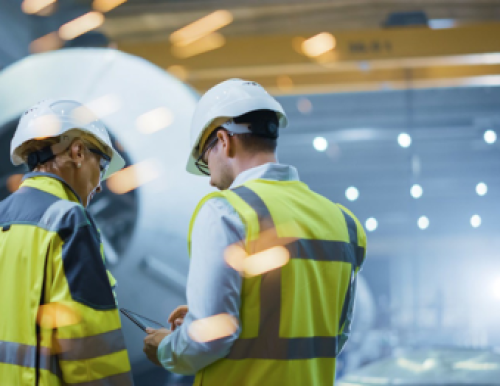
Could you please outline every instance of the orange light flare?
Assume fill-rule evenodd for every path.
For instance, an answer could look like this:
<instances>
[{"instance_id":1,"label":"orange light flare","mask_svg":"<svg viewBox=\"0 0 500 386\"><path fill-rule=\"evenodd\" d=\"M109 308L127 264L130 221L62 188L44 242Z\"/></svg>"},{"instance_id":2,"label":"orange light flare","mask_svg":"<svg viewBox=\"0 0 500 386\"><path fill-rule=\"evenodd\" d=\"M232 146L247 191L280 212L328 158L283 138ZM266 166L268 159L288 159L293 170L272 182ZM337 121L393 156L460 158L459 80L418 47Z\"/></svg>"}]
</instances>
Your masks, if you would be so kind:
<instances>
[{"instance_id":1,"label":"orange light flare","mask_svg":"<svg viewBox=\"0 0 500 386\"><path fill-rule=\"evenodd\" d=\"M237 319L233 316L226 313L220 314L197 320L192 322L188 329L188 333L191 339L197 342L208 342L230 336L237 331L239 324Z\"/></svg>"},{"instance_id":2,"label":"orange light flare","mask_svg":"<svg viewBox=\"0 0 500 386\"><path fill-rule=\"evenodd\" d=\"M81 316L78 310L73 306L63 303L48 303L50 304L40 305L37 316L37 322L41 328L51 329L74 325L78 324L81 320Z\"/></svg>"},{"instance_id":3,"label":"orange light flare","mask_svg":"<svg viewBox=\"0 0 500 386\"><path fill-rule=\"evenodd\" d=\"M12 193L18 190L22 182L22 180L24 176L23 174L14 174L8 177L6 185L8 190Z\"/></svg>"},{"instance_id":4,"label":"orange light flare","mask_svg":"<svg viewBox=\"0 0 500 386\"><path fill-rule=\"evenodd\" d=\"M37 14L42 11L46 8L52 5L57 1L55 0L24 0L21 5L21 8L24 13L29 14Z\"/></svg>"},{"instance_id":5,"label":"orange light flare","mask_svg":"<svg viewBox=\"0 0 500 386\"><path fill-rule=\"evenodd\" d=\"M58 134L61 127L61 122L59 118L55 115L44 115L37 118L33 121L33 127L38 136L35 138L39 140L47 138L52 137Z\"/></svg>"},{"instance_id":6,"label":"orange light flare","mask_svg":"<svg viewBox=\"0 0 500 386\"><path fill-rule=\"evenodd\" d=\"M111 94L107 94L91 101L75 109L72 114L72 118L77 124L81 125L85 125L95 120L111 115L115 113L121 109L121 101L117 95Z\"/></svg>"},{"instance_id":7,"label":"orange light flare","mask_svg":"<svg viewBox=\"0 0 500 386\"><path fill-rule=\"evenodd\" d=\"M166 69L168 72L182 81L186 81L188 79L189 73L185 66L179 65L174 65L170 66Z\"/></svg>"},{"instance_id":8,"label":"orange light flare","mask_svg":"<svg viewBox=\"0 0 500 386\"><path fill-rule=\"evenodd\" d=\"M139 132L146 134L151 134L166 128L172 124L174 120L174 115L171 110L165 107L159 107L143 114L139 116L136 120L136 126Z\"/></svg>"},{"instance_id":9,"label":"orange light flare","mask_svg":"<svg viewBox=\"0 0 500 386\"><path fill-rule=\"evenodd\" d=\"M262 232L255 244L255 249L260 251L254 254L248 255L244 248L239 244L233 244L226 248L224 255L225 260L228 265L240 273L243 277L251 277L263 274L286 265L290 259L290 254L288 250L285 246L298 238L276 238L276 233L275 228Z\"/></svg>"},{"instance_id":10,"label":"orange light flare","mask_svg":"<svg viewBox=\"0 0 500 386\"><path fill-rule=\"evenodd\" d=\"M156 180L160 175L160 169L157 163L153 160L146 160L139 163L132 165L113 174L110 178L106 180L107 187L115 194L124 194L137 188L149 182Z\"/></svg>"},{"instance_id":11,"label":"orange light flare","mask_svg":"<svg viewBox=\"0 0 500 386\"><path fill-rule=\"evenodd\" d=\"M291 77L287 75L281 75L277 77L276 82L279 89L283 91L290 91L294 88L294 83Z\"/></svg>"},{"instance_id":12,"label":"orange light flare","mask_svg":"<svg viewBox=\"0 0 500 386\"><path fill-rule=\"evenodd\" d=\"M35 53L40 53L54 50L58 49L62 47L64 42L59 36L58 32L52 32L37 39L31 42L30 47L30 52Z\"/></svg>"},{"instance_id":13,"label":"orange light flare","mask_svg":"<svg viewBox=\"0 0 500 386\"><path fill-rule=\"evenodd\" d=\"M92 6L93 9L95 10L103 13L108 12L126 2L128 0L94 0Z\"/></svg>"},{"instance_id":14,"label":"orange light flare","mask_svg":"<svg viewBox=\"0 0 500 386\"><path fill-rule=\"evenodd\" d=\"M67 23L60 27L59 32L59 36L64 40L71 40L83 34L99 27L103 24L105 19L103 14L95 11L91 11Z\"/></svg>"}]
</instances>

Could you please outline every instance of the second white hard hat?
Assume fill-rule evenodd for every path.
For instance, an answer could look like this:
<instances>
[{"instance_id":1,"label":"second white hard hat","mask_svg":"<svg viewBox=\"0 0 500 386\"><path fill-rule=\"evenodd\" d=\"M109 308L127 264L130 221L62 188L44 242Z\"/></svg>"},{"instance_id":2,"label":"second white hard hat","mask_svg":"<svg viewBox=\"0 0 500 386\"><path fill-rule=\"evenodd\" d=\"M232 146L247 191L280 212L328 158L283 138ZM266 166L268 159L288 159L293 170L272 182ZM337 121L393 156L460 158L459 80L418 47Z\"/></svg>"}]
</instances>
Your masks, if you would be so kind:
<instances>
[{"instance_id":1,"label":"second white hard hat","mask_svg":"<svg viewBox=\"0 0 500 386\"><path fill-rule=\"evenodd\" d=\"M115 149L103 122L96 117L89 109L77 101L69 100L61 100L47 99L38 103L26 111L21 118L11 143L11 159L13 164L17 166L27 162L20 153L21 148L23 144L30 140L44 138L57 137L73 129L78 129L91 135L102 144L104 148L109 148L112 154L110 164L103 178L103 181L117 171L123 168L125 162L121 155Z\"/></svg>"},{"instance_id":2,"label":"second white hard hat","mask_svg":"<svg viewBox=\"0 0 500 386\"><path fill-rule=\"evenodd\" d=\"M198 175L203 175L198 169L195 164L198 155L200 141L216 128L220 126L229 119L257 110L270 110L276 112L279 122L279 128L283 128L287 126L287 117L280 103L275 99L261 86L255 82L238 79L230 79L218 84L206 92L199 101L197 106L191 123L190 142L190 152L186 168L188 172Z\"/></svg>"}]
</instances>

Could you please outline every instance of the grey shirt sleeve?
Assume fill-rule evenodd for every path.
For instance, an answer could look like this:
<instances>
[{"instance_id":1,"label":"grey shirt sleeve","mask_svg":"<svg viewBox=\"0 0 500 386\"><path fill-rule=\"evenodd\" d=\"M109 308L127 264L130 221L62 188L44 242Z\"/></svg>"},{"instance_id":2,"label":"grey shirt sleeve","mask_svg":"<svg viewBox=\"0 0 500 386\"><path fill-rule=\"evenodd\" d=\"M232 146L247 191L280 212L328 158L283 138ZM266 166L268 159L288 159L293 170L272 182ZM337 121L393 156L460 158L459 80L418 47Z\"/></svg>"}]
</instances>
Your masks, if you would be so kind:
<instances>
[{"instance_id":1,"label":"grey shirt sleeve","mask_svg":"<svg viewBox=\"0 0 500 386\"><path fill-rule=\"evenodd\" d=\"M191 324L196 320L223 313L231 314L239 321L239 312L241 301L242 276L224 261L224 252L229 245L237 243L244 247L245 231L244 226L239 216L226 200L221 198L215 198L206 202L199 212L194 225L192 236L192 252L187 284L187 300L189 311L185 318L184 323L171 334L163 339L158 350L158 359L167 370L181 374L192 374L221 358L228 354L231 346L238 337L241 331L240 327L230 336L204 343L192 340L188 333Z\"/></svg>"}]
</instances>

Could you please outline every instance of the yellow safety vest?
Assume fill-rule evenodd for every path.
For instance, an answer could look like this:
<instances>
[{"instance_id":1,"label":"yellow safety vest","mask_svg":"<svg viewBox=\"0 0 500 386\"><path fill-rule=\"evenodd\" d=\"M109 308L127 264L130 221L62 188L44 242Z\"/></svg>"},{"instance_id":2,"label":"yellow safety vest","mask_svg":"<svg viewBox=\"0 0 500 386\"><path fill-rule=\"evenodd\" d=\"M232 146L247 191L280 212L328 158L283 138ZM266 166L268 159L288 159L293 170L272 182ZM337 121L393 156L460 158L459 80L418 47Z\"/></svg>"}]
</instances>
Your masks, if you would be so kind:
<instances>
[{"instance_id":1,"label":"yellow safety vest","mask_svg":"<svg viewBox=\"0 0 500 386\"><path fill-rule=\"evenodd\" d=\"M272 233L277 245L285 245L291 257L286 265L260 275L243 279L240 314L241 334L232 346L228 356L211 364L197 373L194 385L212 386L295 386L333 386L335 378L336 357L342 349L349 333L352 316L357 274L365 258L366 236L362 226L350 211L312 191L304 183L297 181L276 181L257 179L231 190L212 193L201 201L192 218L190 236L197 213L207 200L217 197L223 197L233 206L245 225L247 254L251 255L273 245L262 245L260 234L266 234L266 241Z\"/></svg>"},{"instance_id":2,"label":"yellow safety vest","mask_svg":"<svg viewBox=\"0 0 500 386\"><path fill-rule=\"evenodd\" d=\"M81 204L73 190L57 176L44 173L32 173L28 175L19 189L0 203L0 327L0 386L37 385L133 386L133 382L118 311L111 284L115 281L105 268L99 232L91 216Z\"/></svg>"}]
</instances>

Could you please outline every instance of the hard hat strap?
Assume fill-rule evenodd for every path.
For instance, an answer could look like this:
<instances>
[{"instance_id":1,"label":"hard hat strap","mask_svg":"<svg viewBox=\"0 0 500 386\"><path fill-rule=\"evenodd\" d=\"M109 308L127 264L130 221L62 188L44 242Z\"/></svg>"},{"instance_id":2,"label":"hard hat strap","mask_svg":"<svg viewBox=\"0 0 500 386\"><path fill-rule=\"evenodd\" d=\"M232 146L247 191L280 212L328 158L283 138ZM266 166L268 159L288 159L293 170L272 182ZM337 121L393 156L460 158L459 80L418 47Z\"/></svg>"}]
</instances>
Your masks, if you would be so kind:
<instances>
[{"instance_id":1,"label":"hard hat strap","mask_svg":"<svg viewBox=\"0 0 500 386\"><path fill-rule=\"evenodd\" d=\"M39 164L43 164L48 161L54 158L55 154L53 153L51 145L43 148L41 150L35 151L29 154L27 158L27 164L29 168L30 171L33 171Z\"/></svg>"},{"instance_id":2,"label":"hard hat strap","mask_svg":"<svg viewBox=\"0 0 500 386\"><path fill-rule=\"evenodd\" d=\"M71 142L72 138L68 135L64 135L60 137L60 142L56 144L47 146L37 151L30 153L27 158L27 164L30 171L32 171L40 164L44 164L52 159L58 154L67 149Z\"/></svg>"}]
</instances>

